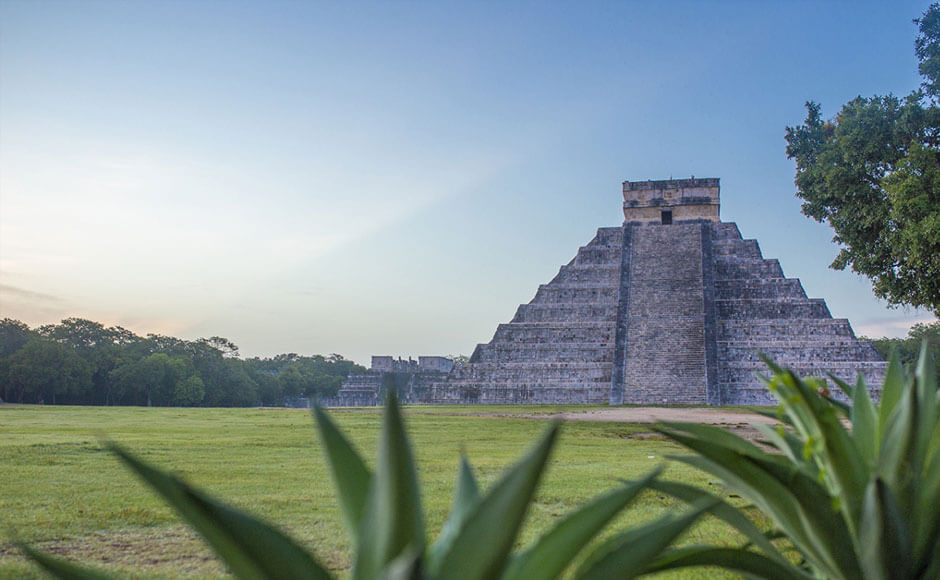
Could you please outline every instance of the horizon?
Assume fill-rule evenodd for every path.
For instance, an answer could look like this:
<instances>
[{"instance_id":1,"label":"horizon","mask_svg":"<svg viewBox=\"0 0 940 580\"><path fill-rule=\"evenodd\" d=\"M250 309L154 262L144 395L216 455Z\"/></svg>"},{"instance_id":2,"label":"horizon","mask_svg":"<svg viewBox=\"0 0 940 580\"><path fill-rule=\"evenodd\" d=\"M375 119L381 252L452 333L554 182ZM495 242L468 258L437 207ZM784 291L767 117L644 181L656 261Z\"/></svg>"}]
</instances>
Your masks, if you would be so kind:
<instances>
[{"instance_id":1,"label":"horizon","mask_svg":"<svg viewBox=\"0 0 940 580\"><path fill-rule=\"evenodd\" d=\"M831 229L802 215L793 184L794 164L784 155L784 128L802 123L807 99L820 102L828 119L856 95L907 94L920 84L913 47L917 18L930 3L671 4L597 3L586 9L568 5L212 3L159 4L0 2L0 314L35 327L73 316L131 330L185 338L224 336L239 346L243 357L336 353L367 366L369 356L468 355L594 237L597 228L622 224L620 183L706 175L722 179L721 220L737 223L744 237L758 240L765 258L778 258L786 276L800 279L809 297L824 298L834 318L847 318L858 336L904 336L911 325L936 319L925 310L887 307L864 277L827 268L838 251Z\"/></svg>"}]
</instances>

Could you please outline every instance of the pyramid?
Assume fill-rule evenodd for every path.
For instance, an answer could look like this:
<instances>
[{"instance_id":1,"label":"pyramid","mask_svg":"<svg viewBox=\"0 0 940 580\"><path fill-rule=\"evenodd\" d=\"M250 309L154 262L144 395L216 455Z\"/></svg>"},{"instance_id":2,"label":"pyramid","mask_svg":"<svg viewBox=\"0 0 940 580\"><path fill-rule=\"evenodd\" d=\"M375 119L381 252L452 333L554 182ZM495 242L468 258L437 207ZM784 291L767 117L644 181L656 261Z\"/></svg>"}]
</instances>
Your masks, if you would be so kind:
<instances>
[{"instance_id":1,"label":"pyramid","mask_svg":"<svg viewBox=\"0 0 940 580\"><path fill-rule=\"evenodd\" d=\"M777 259L764 259L756 240L743 239L736 225L719 220L719 182L718 178L623 182L624 225L604 228L527 303L520 306L512 320L498 326L491 342L477 346L468 364L457 365L445 380L421 390L419 400L436 403L541 403L640 404L767 404L775 402L754 374L767 371L759 352L803 376L832 374L853 384L861 371L869 385L881 385L886 365L871 343L857 340L847 319L833 319L824 300L807 297L799 280L785 277Z\"/></svg>"},{"instance_id":2,"label":"pyramid","mask_svg":"<svg viewBox=\"0 0 940 580\"><path fill-rule=\"evenodd\" d=\"M719 220L719 182L718 178L623 182L624 225L599 228L595 237L548 283L540 286L531 302L520 305L511 321L499 325L491 341L477 346L468 363L455 365L448 373L413 373L398 379L400 398L409 403L658 404L724 405L733 404L770 404L776 402L755 375L766 371L760 352L803 376L836 376L853 384L860 372L869 385L881 385L886 365L871 343L857 340L847 319L833 319L823 299L808 298L799 280L785 277L777 259L764 259L756 240L743 239L736 224ZM355 400L381 402L381 386L390 382L373 371L372 377L349 377L358 389ZM343 404L344 386L334 404Z\"/></svg>"}]
</instances>

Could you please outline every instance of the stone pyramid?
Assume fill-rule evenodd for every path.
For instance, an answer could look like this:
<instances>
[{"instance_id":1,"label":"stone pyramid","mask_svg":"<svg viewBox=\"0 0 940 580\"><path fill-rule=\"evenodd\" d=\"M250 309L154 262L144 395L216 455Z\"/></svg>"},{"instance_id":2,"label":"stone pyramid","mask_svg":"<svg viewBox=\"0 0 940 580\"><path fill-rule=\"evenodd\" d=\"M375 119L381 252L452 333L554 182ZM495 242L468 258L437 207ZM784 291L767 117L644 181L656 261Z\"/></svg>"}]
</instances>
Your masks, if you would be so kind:
<instances>
[{"instance_id":1,"label":"stone pyramid","mask_svg":"<svg viewBox=\"0 0 940 580\"><path fill-rule=\"evenodd\" d=\"M757 353L762 353L803 375L826 376L827 372L853 383L860 371L870 385L881 385L886 365L871 343L858 341L846 319L833 319L824 301L807 297L799 280L785 277L778 260L764 258L756 241L743 239L736 225L719 220L719 182L718 178L623 182L624 225L602 228L548 284L541 285L530 303L521 305L511 321L499 325L491 341L477 346L468 364L457 365L446 375L412 377L401 397L411 403L435 403L748 404L773 404L772 397L753 375L766 370Z\"/></svg>"}]
</instances>

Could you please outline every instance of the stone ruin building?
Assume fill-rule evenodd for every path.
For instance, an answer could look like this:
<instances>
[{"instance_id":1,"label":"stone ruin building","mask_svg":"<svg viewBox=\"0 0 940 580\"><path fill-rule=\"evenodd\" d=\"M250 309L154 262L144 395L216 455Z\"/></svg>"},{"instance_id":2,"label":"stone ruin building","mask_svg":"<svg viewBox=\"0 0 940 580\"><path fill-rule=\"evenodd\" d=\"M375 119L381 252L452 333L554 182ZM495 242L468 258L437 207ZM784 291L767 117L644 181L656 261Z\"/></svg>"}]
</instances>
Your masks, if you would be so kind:
<instances>
[{"instance_id":1,"label":"stone ruin building","mask_svg":"<svg viewBox=\"0 0 940 580\"><path fill-rule=\"evenodd\" d=\"M449 366L441 357L421 357L409 367L395 367L391 357L374 357L370 374L349 376L337 396L323 403L342 406L380 404L385 390L395 386L403 402L438 404L471 403L700 404L768 404L776 402L754 375L767 369L757 356L759 352L802 375L834 375L853 384L860 371L870 386L881 385L886 365L871 343L858 341L846 319L833 319L823 299L807 298L799 279L785 277L778 260L764 258L756 240L743 239L736 225L719 220L719 182L717 178L681 180L623 182L623 226L599 228L595 237L548 283L540 286L531 302L520 305L513 319L498 326L491 341L477 346L468 363Z\"/></svg>"}]
</instances>

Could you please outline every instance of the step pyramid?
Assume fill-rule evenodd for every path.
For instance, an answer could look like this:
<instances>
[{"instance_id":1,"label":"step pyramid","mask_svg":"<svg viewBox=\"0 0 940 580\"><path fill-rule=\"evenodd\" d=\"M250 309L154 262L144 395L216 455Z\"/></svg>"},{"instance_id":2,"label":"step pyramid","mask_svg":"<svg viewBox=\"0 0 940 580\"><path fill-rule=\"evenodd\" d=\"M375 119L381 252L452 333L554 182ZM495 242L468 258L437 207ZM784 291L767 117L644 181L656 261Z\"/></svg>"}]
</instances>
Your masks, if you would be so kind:
<instances>
[{"instance_id":1,"label":"step pyramid","mask_svg":"<svg viewBox=\"0 0 940 580\"><path fill-rule=\"evenodd\" d=\"M778 260L764 258L756 240L743 239L736 225L719 220L719 182L718 178L623 182L625 223L620 227L603 227L548 284L541 285L530 303L520 305L511 321L499 325L491 341L477 346L468 363L456 365L448 374L412 375L400 397L411 403L709 404L770 404L776 402L755 375L766 371L760 353L804 376L836 376L853 384L860 372L869 385L881 385L886 365L871 343L857 340L847 319L833 319L823 299L808 298L799 280L785 277Z\"/></svg>"}]
</instances>

